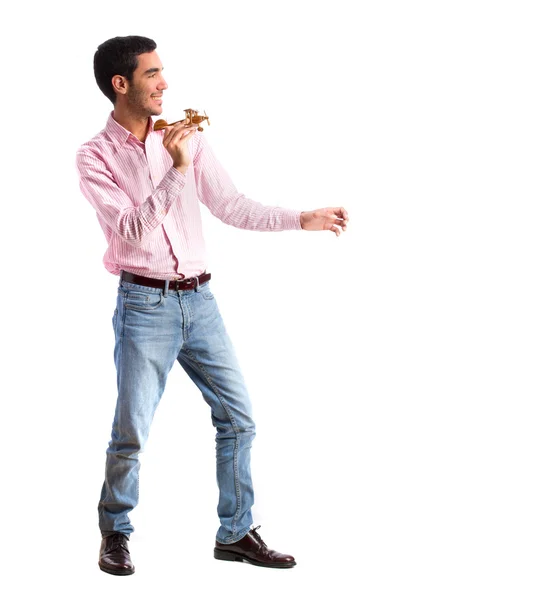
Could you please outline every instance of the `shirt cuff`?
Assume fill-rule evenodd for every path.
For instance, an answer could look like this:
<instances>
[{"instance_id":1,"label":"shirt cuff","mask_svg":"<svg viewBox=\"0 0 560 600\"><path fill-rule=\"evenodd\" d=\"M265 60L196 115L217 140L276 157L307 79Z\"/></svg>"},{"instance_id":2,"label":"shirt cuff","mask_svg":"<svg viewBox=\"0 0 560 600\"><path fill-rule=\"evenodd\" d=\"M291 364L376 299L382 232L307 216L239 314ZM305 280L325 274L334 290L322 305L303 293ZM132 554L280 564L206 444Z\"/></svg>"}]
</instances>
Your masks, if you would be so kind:
<instances>
[{"instance_id":1,"label":"shirt cuff","mask_svg":"<svg viewBox=\"0 0 560 600\"><path fill-rule=\"evenodd\" d=\"M160 184L164 186L168 191L175 194L179 194L183 188L186 182L186 175L182 173L172 166L162 180Z\"/></svg>"},{"instance_id":2,"label":"shirt cuff","mask_svg":"<svg viewBox=\"0 0 560 600\"><path fill-rule=\"evenodd\" d=\"M284 230L302 230L300 216L303 211L300 210L285 209L283 218Z\"/></svg>"}]
</instances>

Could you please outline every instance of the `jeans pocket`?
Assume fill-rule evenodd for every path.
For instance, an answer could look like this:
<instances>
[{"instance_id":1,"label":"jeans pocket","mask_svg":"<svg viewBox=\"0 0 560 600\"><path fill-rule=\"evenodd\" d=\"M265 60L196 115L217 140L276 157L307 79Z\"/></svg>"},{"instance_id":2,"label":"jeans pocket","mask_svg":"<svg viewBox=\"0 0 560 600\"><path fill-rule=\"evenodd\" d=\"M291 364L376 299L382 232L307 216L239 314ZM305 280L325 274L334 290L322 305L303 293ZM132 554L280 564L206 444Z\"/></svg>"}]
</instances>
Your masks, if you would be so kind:
<instances>
[{"instance_id":1,"label":"jeans pocket","mask_svg":"<svg viewBox=\"0 0 560 600\"><path fill-rule=\"evenodd\" d=\"M132 291L128 290L125 295L124 302L125 308L140 311L149 311L154 310L163 304L164 300L163 292L154 292Z\"/></svg>"}]
</instances>

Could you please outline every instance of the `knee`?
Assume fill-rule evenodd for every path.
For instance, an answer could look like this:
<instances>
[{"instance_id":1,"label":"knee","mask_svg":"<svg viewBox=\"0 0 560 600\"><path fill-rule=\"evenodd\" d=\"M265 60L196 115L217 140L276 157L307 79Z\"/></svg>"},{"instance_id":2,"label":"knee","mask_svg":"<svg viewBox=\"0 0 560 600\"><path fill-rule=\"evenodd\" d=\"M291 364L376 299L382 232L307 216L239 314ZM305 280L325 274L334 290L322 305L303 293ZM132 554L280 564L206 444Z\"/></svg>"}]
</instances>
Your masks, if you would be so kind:
<instances>
[{"instance_id":1,"label":"knee","mask_svg":"<svg viewBox=\"0 0 560 600\"><path fill-rule=\"evenodd\" d=\"M227 427L217 426L216 439L218 441L223 441L240 439L252 441L256 435L256 429L254 421L250 418L243 420L243 423L230 423Z\"/></svg>"},{"instance_id":2,"label":"knee","mask_svg":"<svg viewBox=\"0 0 560 600\"><path fill-rule=\"evenodd\" d=\"M247 438L253 439L256 435L256 428L254 420L250 417L247 417L242 423L238 425L237 434L243 436Z\"/></svg>"},{"instance_id":3,"label":"knee","mask_svg":"<svg viewBox=\"0 0 560 600\"><path fill-rule=\"evenodd\" d=\"M256 430L256 427L255 422L252 417L253 416L246 416L241 423L238 424L239 426L240 431L255 434Z\"/></svg>"},{"instance_id":4,"label":"knee","mask_svg":"<svg viewBox=\"0 0 560 600\"><path fill-rule=\"evenodd\" d=\"M252 443L256 435L256 431L255 427L254 422L248 423L238 430L236 436L240 448L248 449L252 447Z\"/></svg>"},{"instance_id":5,"label":"knee","mask_svg":"<svg viewBox=\"0 0 560 600\"><path fill-rule=\"evenodd\" d=\"M143 451L147 437L137 431L124 433L113 429L112 438L107 449L107 453L123 458L135 458Z\"/></svg>"}]
</instances>

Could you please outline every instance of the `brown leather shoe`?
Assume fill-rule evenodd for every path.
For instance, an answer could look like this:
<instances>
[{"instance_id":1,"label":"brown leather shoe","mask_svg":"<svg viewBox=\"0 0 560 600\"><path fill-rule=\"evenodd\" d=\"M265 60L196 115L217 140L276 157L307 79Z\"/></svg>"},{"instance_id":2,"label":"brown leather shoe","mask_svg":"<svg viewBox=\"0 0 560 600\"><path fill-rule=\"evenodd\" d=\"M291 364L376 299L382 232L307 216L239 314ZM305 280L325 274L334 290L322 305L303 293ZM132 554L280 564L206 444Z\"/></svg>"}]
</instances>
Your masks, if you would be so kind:
<instances>
[{"instance_id":1,"label":"brown leather shoe","mask_svg":"<svg viewBox=\"0 0 560 600\"><path fill-rule=\"evenodd\" d=\"M268 548L266 544L257 532L261 525L252 529L242 538L233 544L223 544L216 541L214 552L214 558L222 560L243 562L244 560L254 565L258 566L280 568L288 568L296 565L294 557L274 551Z\"/></svg>"},{"instance_id":2,"label":"brown leather shoe","mask_svg":"<svg viewBox=\"0 0 560 600\"><path fill-rule=\"evenodd\" d=\"M99 565L100 569L105 572L115 575L129 575L135 573L135 568L131 561L127 543L128 539L126 535L121 533L115 533L103 538L101 543Z\"/></svg>"}]
</instances>

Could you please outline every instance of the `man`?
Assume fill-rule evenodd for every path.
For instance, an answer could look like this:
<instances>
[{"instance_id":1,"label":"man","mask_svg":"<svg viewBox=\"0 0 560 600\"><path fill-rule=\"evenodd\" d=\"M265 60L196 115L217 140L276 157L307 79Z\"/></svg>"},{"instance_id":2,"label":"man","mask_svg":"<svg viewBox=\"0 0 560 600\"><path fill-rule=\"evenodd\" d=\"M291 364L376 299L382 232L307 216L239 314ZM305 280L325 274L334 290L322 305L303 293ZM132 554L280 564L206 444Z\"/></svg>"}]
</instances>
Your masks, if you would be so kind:
<instances>
[{"instance_id":1,"label":"man","mask_svg":"<svg viewBox=\"0 0 560 600\"><path fill-rule=\"evenodd\" d=\"M347 227L348 215L343 208L327 208L306 212L264 206L239 194L226 172L216 159L204 135L196 131L196 126L183 121L158 132L154 131L151 117L162 114L162 96L167 87L154 40L138 36L112 38L99 46L94 57L94 74L99 87L114 106L104 129L77 150L76 161L82 193L93 206L108 243L103 263L110 272L120 276L117 303L113 319L118 394L111 438L107 451L105 478L98 507L102 538L99 563L101 570L118 576L135 573L127 545L133 529L127 514L137 505L139 458L170 370L176 359L202 392L205 401L209 404L216 435L219 528L216 535L214 555L217 559L244 562L267 567L285 568L295 566L294 557L269 549L252 524L253 490L250 469L250 450L255 431L250 402L240 369L209 284L201 225L199 201L223 222L243 229L276 231L292 229L331 230L338 236Z\"/></svg>"}]
</instances>

